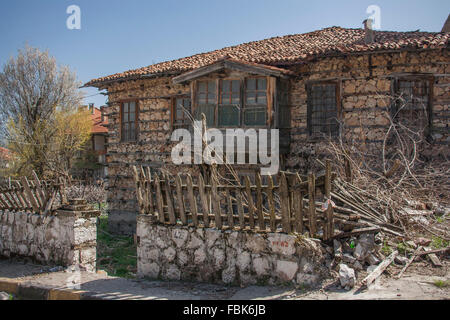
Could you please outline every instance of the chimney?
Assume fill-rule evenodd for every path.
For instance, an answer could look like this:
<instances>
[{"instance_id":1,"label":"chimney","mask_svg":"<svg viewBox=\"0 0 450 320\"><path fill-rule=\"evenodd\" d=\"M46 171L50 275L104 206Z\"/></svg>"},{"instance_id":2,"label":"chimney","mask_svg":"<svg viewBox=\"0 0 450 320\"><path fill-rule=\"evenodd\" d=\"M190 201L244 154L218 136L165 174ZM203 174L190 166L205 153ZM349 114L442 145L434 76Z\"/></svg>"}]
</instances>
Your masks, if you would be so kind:
<instances>
[{"instance_id":1,"label":"chimney","mask_svg":"<svg viewBox=\"0 0 450 320\"><path fill-rule=\"evenodd\" d=\"M374 40L374 32L372 28L373 20L371 19L367 19L363 21L363 22L365 34L365 43L368 44L372 43Z\"/></svg>"},{"instance_id":2,"label":"chimney","mask_svg":"<svg viewBox=\"0 0 450 320\"><path fill-rule=\"evenodd\" d=\"M94 103L90 103L89 106L89 111L92 113L90 114L94 114Z\"/></svg>"}]
</instances>

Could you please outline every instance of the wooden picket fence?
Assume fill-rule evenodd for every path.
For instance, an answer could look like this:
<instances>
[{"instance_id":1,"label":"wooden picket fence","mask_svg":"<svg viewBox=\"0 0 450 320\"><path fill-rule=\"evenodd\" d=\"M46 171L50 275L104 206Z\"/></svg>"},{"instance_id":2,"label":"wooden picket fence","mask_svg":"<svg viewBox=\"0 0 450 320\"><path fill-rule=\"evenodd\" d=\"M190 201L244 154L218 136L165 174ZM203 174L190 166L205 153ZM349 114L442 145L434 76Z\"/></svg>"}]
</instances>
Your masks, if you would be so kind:
<instances>
[{"instance_id":1,"label":"wooden picket fence","mask_svg":"<svg viewBox=\"0 0 450 320\"><path fill-rule=\"evenodd\" d=\"M56 180L48 181L40 180L35 172L33 172L32 178L22 177L18 180L8 179L0 179L0 210L21 211L28 211L41 214L46 214L50 212L56 201L63 203L67 202L67 198L65 190L65 183L64 179L60 178Z\"/></svg>"},{"instance_id":2,"label":"wooden picket fence","mask_svg":"<svg viewBox=\"0 0 450 320\"><path fill-rule=\"evenodd\" d=\"M201 173L195 179L189 174L171 177L167 174L152 173L148 167L133 167L136 185L136 191L140 213L155 216L155 222L165 224L176 224L207 228L252 230L258 232L280 232L289 233L294 232L303 233L307 230L311 236L316 237L321 233L324 240L332 239L334 230L333 211L333 205L323 205L330 203L331 186L334 176L331 171L331 164L327 160L325 173L317 177L313 173L306 177L295 173L283 172L275 177L267 176L267 183L263 186L260 174L256 175L255 184L251 184L248 175L242 185L240 181L220 185L217 173L213 172L206 183L205 179ZM327 201L322 202L321 209L316 202L316 192L319 188ZM274 180L279 181L276 186Z\"/></svg>"}]
</instances>

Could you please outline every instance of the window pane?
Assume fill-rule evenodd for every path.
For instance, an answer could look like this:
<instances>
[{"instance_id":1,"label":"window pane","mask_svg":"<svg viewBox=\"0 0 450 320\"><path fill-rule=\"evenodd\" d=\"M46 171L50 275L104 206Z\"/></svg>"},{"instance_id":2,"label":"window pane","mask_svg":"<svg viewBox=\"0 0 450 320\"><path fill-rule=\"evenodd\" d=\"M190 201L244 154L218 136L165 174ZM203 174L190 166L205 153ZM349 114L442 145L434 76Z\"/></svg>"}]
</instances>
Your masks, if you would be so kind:
<instances>
[{"instance_id":1,"label":"window pane","mask_svg":"<svg viewBox=\"0 0 450 320\"><path fill-rule=\"evenodd\" d=\"M228 80L223 80L222 83L222 92L225 93L230 91L230 81Z\"/></svg>"},{"instance_id":2,"label":"window pane","mask_svg":"<svg viewBox=\"0 0 450 320\"><path fill-rule=\"evenodd\" d=\"M258 79L258 88L256 89L261 90L266 90L266 79Z\"/></svg>"},{"instance_id":3,"label":"window pane","mask_svg":"<svg viewBox=\"0 0 450 320\"><path fill-rule=\"evenodd\" d=\"M198 85L198 91L201 92L206 92L206 83L204 82L199 82Z\"/></svg>"},{"instance_id":4,"label":"window pane","mask_svg":"<svg viewBox=\"0 0 450 320\"><path fill-rule=\"evenodd\" d=\"M131 102L129 105L129 109L130 113L134 113L136 108L135 109L136 104L135 102Z\"/></svg>"},{"instance_id":5,"label":"window pane","mask_svg":"<svg viewBox=\"0 0 450 320\"><path fill-rule=\"evenodd\" d=\"M312 86L308 93L308 99L309 103L308 108L310 108L311 117L309 120L310 134L325 134L334 136L338 134L339 124L337 120L336 84L317 84Z\"/></svg>"},{"instance_id":6,"label":"window pane","mask_svg":"<svg viewBox=\"0 0 450 320\"><path fill-rule=\"evenodd\" d=\"M232 91L235 92L239 92L240 90L240 81L238 80L233 80L232 83Z\"/></svg>"},{"instance_id":7,"label":"window pane","mask_svg":"<svg viewBox=\"0 0 450 320\"><path fill-rule=\"evenodd\" d=\"M123 115L123 120L124 122L128 122L129 121L128 112L124 112Z\"/></svg>"},{"instance_id":8,"label":"window pane","mask_svg":"<svg viewBox=\"0 0 450 320\"><path fill-rule=\"evenodd\" d=\"M246 103L249 104L256 104L256 93L247 93L246 99Z\"/></svg>"},{"instance_id":9,"label":"window pane","mask_svg":"<svg viewBox=\"0 0 450 320\"><path fill-rule=\"evenodd\" d=\"M229 104L230 102L230 94L222 94L222 99L221 97L222 104Z\"/></svg>"},{"instance_id":10,"label":"window pane","mask_svg":"<svg viewBox=\"0 0 450 320\"><path fill-rule=\"evenodd\" d=\"M239 126L239 119L240 109L235 106L227 105L223 105L219 107L219 126Z\"/></svg>"},{"instance_id":11,"label":"window pane","mask_svg":"<svg viewBox=\"0 0 450 320\"><path fill-rule=\"evenodd\" d=\"M266 104L267 102L266 95L265 91L264 93L258 92L257 95L257 103L260 104Z\"/></svg>"},{"instance_id":12,"label":"window pane","mask_svg":"<svg viewBox=\"0 0 450 320\"><path fill-rule=\"evenodd\" d=\"M124 113L129 112L129 104L128 103L124 103L123 106L123 111Z\"/></svg>"},{"instance_id":13,"label":"window pane","mask_svg":"<svg viewBox=\"0 0 450 320\"><path fill-rule=\"evenodd\" d=\"M256 90L256 79L254 79L250 78L252 79L247 79L247 81L246 86L247 90Z\"/></svg>"},{"instance_id":14,"label":"window pane","mask_svg":"<svg viewBox=\"0 0 450 320\"><path fill-rule=\"evenodd\" d=\"M214 93L215 95L216 89L216 82L214 81L209 81L208 84L208 92Z\"/></svg>"},{"instance_id":15,"label":"window pane","mask_svg":"<svg viewBox=\"0 0 450 320\"><path fill-rule=\"evenodd\" d=\"M198 103L201 104L206 104L206 94L204 93L200 93L198 96Z\"/></svg>"},{"instance_id":16,"label":"window pane","mask_svg":"<svg viewBox=\"0 0 450 320\"><path fill-rule=\"evenodd\" d=\"M240 102L240 97L239 93L233 93L232 96L232 103L235 104L239 104Z\"/></svg>"},{"instance_id":17,"label":"window pane","mask_svg":"<svg viewBox=\"0 0 450 320\"><path fill-rule=\"evenodd\" d=\"M216 94L214 93L208 93L208 101L207 103L209 104L216 103Z\"/></svg>"}]
</instances>

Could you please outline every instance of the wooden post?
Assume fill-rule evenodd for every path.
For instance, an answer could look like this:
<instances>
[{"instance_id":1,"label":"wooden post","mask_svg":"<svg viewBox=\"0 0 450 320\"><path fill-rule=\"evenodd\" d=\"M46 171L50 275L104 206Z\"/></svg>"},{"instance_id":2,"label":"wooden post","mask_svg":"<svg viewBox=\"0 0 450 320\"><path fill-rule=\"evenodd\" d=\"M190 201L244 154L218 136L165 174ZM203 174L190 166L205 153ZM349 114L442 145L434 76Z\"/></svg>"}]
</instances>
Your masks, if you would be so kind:
<instances>
[{"instance_id":1,"label":"wooden post","mask_svg":"<svg viewBox=\"0 0 450 320\"><path fill-rule=\"evenodd\" d=\"M236 195L238 211L240 228L242 231L245 227L245 221L244 214L243 201L242 197L241 188L237 188L236 191Z\"/></svg>"},{"instance_id":2,"label":"wooden post","mask_svg":"<svg viewBox=\"0 0 450 320\"><path fill-rule=\"evenodd\" d=\"M287 233L291 233L290 218L290 204L288 190L287 182L286 177L284 173L281 174L280 185L280 196L281 206L282 220L283 232Z\"/></svg>"},{"instance_id":3,"label":"wooden post","mask_svg":"<svg viewBox=\"0 0 450 320\"><path fill-rule=\"evenodd\" d=\"M256 176L256 185L257 191L256 196L256 204L258 221L259 229L262 231L266 229L265 227L265 223L264 218L262 207L262 190L261 183L262 185L260 173L259 175L259 172Z\"/></svg>"},{"instance_id":4,"label":"wooden post","mask_svg":"<svg viewBox=\"0 0 450 320\"><path fill-rule=\"evenodd\" d=\"M300 188L296 188L293 195L295 216L295 231L301 234L303 233L303 194ZM299 185L303 182L302 181L299 174L297 172L296 176L296 180Z\"/></svg>"},{"instance_id":5,"label":"wooden post","mask_svg":"<svg viewBox=\"0 0 450 320\"><path fill-rule=\"evenodd\" d=\"M16 191L15 192L17 197L21 204L23 209L28 209L28 203L26 202L26 198L23 193L22 188L18 181L14 181L13 184ZM45 199L44 200L45 202Z\"/></svg>"},{"instance_id":6,"label":"wooden post","mask_svg":"<svg viewBox=\"0 0 450 320\"><path fill-rule=\"evenodd\" d=\"M46 192L42 188L41 183L35 171L32 171L32 174L35 182L36 188L36 194L40 204L41 209L44 210L45 208L45 207L47 196Z\"/></svg>"},{"instance_id":7,"label":"wooden post","mask_svg":"<svg viewBox=\"0 0 450 320\"><path fill-rule=\"evenodd\" d=\"M148 214L148 208L147 185L147 180L145 171L143 167L141 165L140 170L141 168L141 173L142 179L140 179L139 183L140 187L140 191L142 200L143 200L142 207L143 214Z\"/></svg>"},{"instance_id":8,"label":"wooden post","mask_svg":"<svg viewBox=\"0 0 450 320\"><path fill-rule=\"evenodd\" d=\"M268 196L268 204L270 212L270 228L272 232L276 232L276 219L274 202L273 195L273 186L274 188L272 176L269 175L268 178L267 194Z\"/></svg>"},{"instance_id":9,"label":"wooden post","mask_svg":"<svg viewBox=\"0 0 450 320\"><path fill-rule=\"evenodd\" d=\"M211 178L212 198L212 206L214 211L216 228L221 229L222 229L221 207L220 200L217 189L217 177L214 167L213 170L213 174Z\"/></svg>"},{"instance_id":10,"label":"wooden post","mask_svg":"<svg viewBox=\"0 0 450 320\"><path fill-rule=\"evenodd\" d=\"M144 209L143 200L141 192L141 187L140 182L139 171L138 171L136 166L131 167L133 168L135 182L136 194L139 206L139 210L140 214L144 214Z\"/></svg>"},{"instance_id":11,"label":"wooden post","mask_svg":"<svg viewBox=\"0 0 450 320\"><path fill-rule=\"evenodd\" d=\"M165 221L165 219L163 207L163 199L162 195L161 190L160 180L157 173L155 173L155 177L154 182L155 180L156 196L157 209L158 211L159 221L160 223L164 223Z\"/></svg>"},{"instance_id":12,"label":"wooden post","mask_svg":"<svg viewBox=\"0 0 450 320\"><path fill-rule=\"evenodd\" d=\"M228 189L227 190L226 188L225 193L227 200L227 205L228 211L227 209L228 223L229 226L232 230L234 227L234 219L233 204L232 199L230 195L230 193Z\"/></svg>"},{"instance_id":13,"label":"wooden post","mask_svg":"<svg viewBox=\"0 0 450 320\"><path fill-rule=\"evenodd\" d=\"M315 196L315 176L313 173L308 175L308 181L309 209L309 228L310 236L314 238L317 230L316 225L316 217Z\"/></svg>"},{"instance_id":14,"label":"wooden post","mask_svg":"<svg viewBox=\"0 0 450 320\"><path fill-rule=\"evenodd\" d=\"M205 185L203 177L201 173L199 175L199 193L202 206L203 210L203 219L204 225L207 229L209 226L209 211L210 213L207 196L205 190Z\"/></svg>"},{"instance_id":15,"label":"wooden post","mask_svg":"<svg viewBox=\"0 0 450 320\"><path fill-rule=\"evenodd\" d=\"M166 173L164 177L165 185L166 200L168 211L169 220L170 224L176 224L176 220L172 198L172 191L170 185L168 173L167 175Z\"/></svg>"},{"instance_id":16,"label":"wooden post","mask_svg":"<svg viewBox=\"0 0 450 320\"><path fill-rule=\"evenodd\" d=\"M178 174L175 180L176 186L177 202L178 204L179 214L182 224L185 225L187 224L187 220L185 212L185 208L183 198L182 181L181 176L182 175Z\"/></svg>"},{"instance_id":17,"label":"wooden post","mask_svg":"<svg viewBox=\"0 0 450 320\"><path fill-rule=\"evenodd\" d=\"M245 177L246 193L247 191L248 205L249 223L250 229L252 229L253 230L255 225L254 222L254 204L252 195L251 190L250 180L248 176Z\"/></svg>"},{"instance_id":18,"label":"wooden post","mask_svg":"<svg viewBox=\"0 0 450 320\"><path fill-rule=\"evenodd\" d=\"M153 215L154 213L154 207L152 189L152 180L151 171L149 167L147 167L146 182L146 195L148 202L147 201L148 207L146 208L146 212L149 214Z\"/></svg>"},{"instance_id":19,"label":"wooden post","mask_svg":"<svg viewBox=\"0 0 450 320\"><path fill-rule=\"evenodd\" d=\"M36 200L33 195L31 190L29 186L27 178L23 176L22 178L21 176L21 181L24 188L24 190L30 202L35 213L40 213L39 206Z\"/></svg>"},{"instance_id":20,"label":"wooden post","mask_svg":"<svg viewBox=\"0 0 450 320\"><path fill-rule=\"evenodd\" d=\"M326 201L328 201L328 203L325 215L326 215L326 220L325 218L324 227L326 224L326 228L324 228L324 240L328 240L332 238L334 235L334 226L333 211L333 207L331 203L331 161L327 159L326 163L325 184L325 191Z\"/></svg>"},{"instance_id":21,"label":"wooden post","mask_svg":"<svg viewBox=\"0 0 450 320\"><path fill-rule=\"evenodd\" d=\"M199 226L198 225L198 212L197 207L196 198L194 197L193 184L192 178L190 174L187 174L187 191L190 209L191 214L192 216L192 220L195 227Z\"/></svg>"}]
</instances>

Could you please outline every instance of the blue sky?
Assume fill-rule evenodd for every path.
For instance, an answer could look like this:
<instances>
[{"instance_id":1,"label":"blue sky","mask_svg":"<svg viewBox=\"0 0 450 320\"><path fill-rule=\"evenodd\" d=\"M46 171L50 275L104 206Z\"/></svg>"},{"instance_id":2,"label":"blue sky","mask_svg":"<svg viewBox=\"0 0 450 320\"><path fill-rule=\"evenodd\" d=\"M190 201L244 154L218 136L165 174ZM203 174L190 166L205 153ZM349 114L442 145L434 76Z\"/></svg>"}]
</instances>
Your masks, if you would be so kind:
<instances>
[{"instance_id":1,"label":"blue sky","mask_svg":"<svg viewBox=\"0 0 450 320\"><path fill-rule=\"evenodd\" d=\"M367 17L366 8L370 5L378 5L381 9L381 29L399 31L421 30L426 31L440 31L450 11L450 1L440 0L393 0L389 1L371 0L328 1L272 0L242 0L238 1L196 0L185 1L165 0L89 0L1 0L0 5L0 66L26 44L43 49L48 49L60 64L67 65L77 73L79 80L84 83L94 78L145 66L162 61L170 60L245 42L264 39L269 37L307 32L331 26L359 28ZM69 5L78 5L81 9L81 30L69 30L66 26L67 15L66 10ZM104 104L105 98L94 89L84 89L87 96L85 103Z\"/></svg>"}]
</instances>

